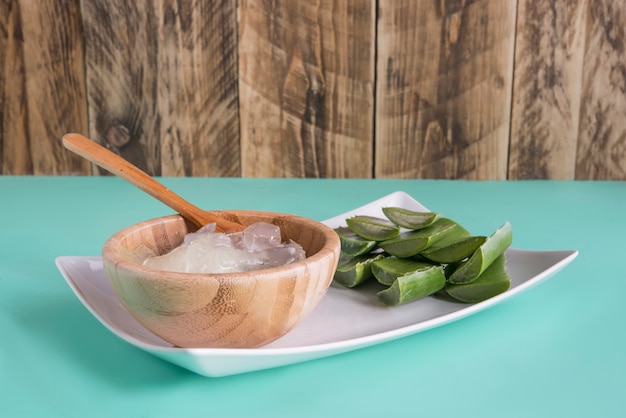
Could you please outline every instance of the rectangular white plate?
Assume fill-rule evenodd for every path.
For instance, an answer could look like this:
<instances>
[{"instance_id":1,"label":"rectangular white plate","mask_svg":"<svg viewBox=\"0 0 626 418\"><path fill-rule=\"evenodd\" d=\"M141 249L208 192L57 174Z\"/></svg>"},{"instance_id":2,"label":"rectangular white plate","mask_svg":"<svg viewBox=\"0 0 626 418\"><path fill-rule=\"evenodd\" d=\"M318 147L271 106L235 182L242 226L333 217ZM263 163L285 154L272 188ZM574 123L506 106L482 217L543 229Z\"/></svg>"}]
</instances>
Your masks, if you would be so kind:
<instances>
[{"instance_id":1,"label":"rectangular white plate","mask_svg":"<svg viewBox=\"0 0 626 418\"><path fill-rule=\"evenodd\" d=\"M378 302L375 294L377 287L373 285L351 289L333 286L310 317L284 337L262 348L250 349L187 349L174 347L148 331L131 316L118 299L105 274L100 257L83 257L63 256L56 259L57 266L72 290L89 311L109 330L127 342L156 356L202 375L216 377L281 366L337 354L377 344L419 332L463 318L499 303L547 279L570 263L578 254L576 250L554 251L529 251L510 248L506 254L511 286L507 292L477 304L462 304L431 297L389 309ZM428 210L406 193L396 192L323 222L333 228L344 224L347 217L357 215L383 216L382 207L393 206L422 211Z\"/></svg>"}]
</instances>

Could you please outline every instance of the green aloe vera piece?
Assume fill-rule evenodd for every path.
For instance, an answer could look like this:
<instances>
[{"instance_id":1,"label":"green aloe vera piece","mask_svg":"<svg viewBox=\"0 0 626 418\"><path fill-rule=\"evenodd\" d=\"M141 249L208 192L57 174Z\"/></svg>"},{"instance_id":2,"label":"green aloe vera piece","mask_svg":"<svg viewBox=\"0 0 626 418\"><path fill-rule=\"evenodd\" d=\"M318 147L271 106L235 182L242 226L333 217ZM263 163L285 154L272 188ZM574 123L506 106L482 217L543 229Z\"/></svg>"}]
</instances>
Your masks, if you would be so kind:
<instances>
[{"instance_id":1,"label":"green aloe vera piece","mask_svg":"<svg viewBox=\"0 0 626 418\"><path fill-rule=\"evenodd\" d=\"M334 228L340 238L341 250L344 254L351 256L363 255L370 252L376 247L377 243L376 241L367 240L361 237L348 228L346 227Z\"/></svg>"},{"instance_id":2,"label":"green aloe vera piece","mask_svg":"<svg viewBox=\"0 0 626 418\"><path fill-rule=\"evenodd\" d=\"M388 306L394 306L403 304L434 294L445 287L445 277L442 266L434 265L427 269L419 270L400 276L394 281L390 287L377 293L378 299Z\"/></svg>"},{"instance_id":3,"label":"green aloe vera piece","mask_svg":"<svg viewBox=\"0 0 626 418\"><path fill-rule=\"evenodd\" d=\"M421 256L431 261L439 263L457 263L472 255L487 239L485 236L465 236L452 241L444 238L420 253Z\"/></svg>"},{"instance_id":4,"label":"green aloe vera piece","mask_svg":"<svg viewBox=\"0 0 626 418\"><path fill-rule=\"evenodd\" d=\"M370 216L363 215L361 216L356 216L346 219L346 222L349 229L359 236L367 240L378 241L384 241L395 237L399 235L400 231L399 227L386 219Z\"/></svg>"},{"instance_id":5,"label":"green aloe vera piece","mask_svg":"<svg viewBox=\"0 0 626 418\"><path fill-rule=\"evenodd\" d=\"M472 236L470 232L459 224L456 222L456 227L449 231L432 245L425 249L418 255L427 260L442 263L448 263L451 261L437 261L441 258L449 259L450 258L456 258L459 256L447 254L447 251L441 252L440 251L467 238ZM460 261L472 254L474 252L472 251L464 257L456 259L456 261ZM428 257L430 256L434 257L434 259Z\"/></svg>"},{"instance_id":6,"label":"green aloe vera piece","mask_svg":"<svg viewBox=\"0 0 626 418\"><path fill-rule=\"evenodd\" d=\"M490 298L504 292L510 288L510 281L506 269L506 262L505 255L502 254L475 280L469 283L463 284L446 284L445 291L449 296L459 301L467 303L476 303Z\"/></svg>"},{"instance_id":7,"label":"green aloe vera piece","mask_svg":"<svg viewBox=\"0 0 626 418\"><path fill-rule=\"evenodd\" d=\"M440 218L430 226L417 230L405 232L394 238L380 242L379 245L384 251L394 256L404 258L415 256L442 238L446 233L450 233L453 229L459 226L456 222L446 218Z\"/></svg>"},{"instance_id":8,"label":"green aloe vera piece","mask_svg":"<svg viewBox=\"0 0 626 418\"><path fill-rule=\"evenodd\" d=\"M512 228L509 222L505 222L505 224L497 230L489 237L485 241L470 257L468 260L461 263L452 271L448 278L448 282L456 284L467 283L471 282L476 279L512 244Z\"/></svg>"},{"instance_id":9,"label":"green aloe vera piece","mask_svg":"<svg viewBox=\"0 0 626 418\"><path fill-rule=\"evenodd\" d=\"M387 257L374 261L371 266L372 272L377 281L386 285L392 285L393 283L398 277L420 270L428 269L434 266L432 263L421 262L406 258Z\"/></svg>"},{"instance_id":10,"label":"green aloe vera piece","mask_svg":"<svg viewBox=\"0 0 626 418\"><path fill-rule=\"evenodd\" d=\"M377 254L372 253L354 257L342 256L340 258L338 266L335 272L333 280L343 286L350 288L354 287L364 282L373 277L371 269L371 263L385 256L382 254Z\"/></svg>"},{"instance_id":11,"label":"green aloe vera piece","mask_svg":"<svg viewBox=\"0 0 626 418\"><path fill-rule=\"evenodd\" d=\"M433 212L419 212L397 207L386 207L381 209L386 217L393 223L398 226L414 230L423 228L428 226L435 222L441 214Z\"/></svg>"}]
</instances>

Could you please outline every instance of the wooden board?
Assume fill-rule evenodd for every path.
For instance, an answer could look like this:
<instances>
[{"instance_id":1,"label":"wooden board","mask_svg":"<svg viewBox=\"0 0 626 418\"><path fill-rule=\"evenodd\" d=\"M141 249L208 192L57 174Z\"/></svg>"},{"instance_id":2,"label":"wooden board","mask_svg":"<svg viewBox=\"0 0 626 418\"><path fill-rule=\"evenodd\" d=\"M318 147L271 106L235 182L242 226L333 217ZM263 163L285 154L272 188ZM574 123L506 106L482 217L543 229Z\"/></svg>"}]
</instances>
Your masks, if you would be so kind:
<instances>
[{"instance_id":1,"label":"wooden board","mask_svg":"<svg viewBox=\"0 0 626 418\"><path fill-rule=\"evenodd\" d=\"M576 164L576 179L595 180L626 180L626 3L622 1L600 0L589 1L589 5L586 29L587 35L584 57L580 125Z\"/></svg>"},{"instance_id":2,"label":"wooden board","mask_svg":"<svg viewBox=\"0 0 626 418\"><path fill-rule=\"evenodd\" d=\"M511 143L509 162L509 179L541 179L546 178L567 180L575 178L576 151L578 135L581 93L582 71L586 30L585 25L587 1L558 0L553 2L541 0L519 0L518 11L515 62L515 73L512 108Z\"/></svg>"},{"instance_id":3,"label":"wooden board","mask_svg":"<svg viewBox=\"0 0 626 418\"><path fill-rule=\"evenodd\" d=\"M293 1L245 0L239 2L239 54L240 60L239 81L242 157L242 175L250 177L371 177L373 162L372 154L374 117L374 38L375 0L341 0Z\"/></svg>"},{"instance_id":4,"label":"wooden board","mask_svg":"<svg viewBox=\"0 0 626 418\"><path fill-rule=\"evenodd\" d=\"M120 0L82 0L85 31L91 137L152 175L175 176L238 176L240 172L238 137L236 37L235 0L178 2L173 0L158 2L143 0L132 2Z\"/></svg>"},{"instance_id":5,"label":"wooden board","mask_svg":"<svg viewBox=\"0 0 626 418\"><path fill-rule=\"evenodd\" d=\"M237 176L256 177L520 179L626 180L626 4L621 0L452 0L448 1L302 0L188 0L182 1L64 0L36 2L29 0L0 0L0 174L104 174L62 147L60 137L67 132L82 132L155 176Z\"/></svg>"},{"instance_id":6,"label":"wooden board","mask_svg":"<svg viewBox=\"0 0 626 418\"><path fill-rule=\"evenodd\" d=\"M505 179L507 167L514 38L515 2L482 0L417 2L410 0L381 3L378 27L376 113L376 177L485 179Z\"/></svg>"},{"instance_id":7,"label":"wooden board","mask_svg":"<svg viewBox=\"0 0 626 418\"><path fill-rule=\"evenodd\" d=\"M9 174L22 175L32 173L32 161L28 141L28 124L25 101L25 77L23 47L23 38L19 6L16 0L0 0L0 157L0 174Z\"/></svg>"},{"instance_id":8,"label":"wooden board","mask_svg":"<svg viewBox=\"0 0 626 418\"><path fill-rule=\"evenodd\" d=\"M80 25L80 10L75 0L61 0L54 2L43 2L34 7L27 1L2 1L2 53L4 57L1 84L3 88L2 113L2 173L21 174L85 174L88 169L88 164L65 150L61 143L61 136L68 131L86 131L87 117L83 71L83 49Z\"/></svg>"}]
</instances>

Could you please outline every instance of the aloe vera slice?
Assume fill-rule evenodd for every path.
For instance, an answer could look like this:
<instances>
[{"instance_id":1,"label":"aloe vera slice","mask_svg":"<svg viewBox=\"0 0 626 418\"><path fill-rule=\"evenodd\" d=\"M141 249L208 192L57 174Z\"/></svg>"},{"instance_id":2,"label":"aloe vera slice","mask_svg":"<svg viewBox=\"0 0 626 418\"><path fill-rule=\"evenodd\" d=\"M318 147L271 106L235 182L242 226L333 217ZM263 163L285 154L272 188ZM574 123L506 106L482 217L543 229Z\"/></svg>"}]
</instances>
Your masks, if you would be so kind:
<instances>
[{"instance_id":1,"label":"aloe vera slice","mask_svg":"<svg viewBox=\"0 0 626 418\"><path fill-rule=\"evenodd\" d=\"M430 226L417 230L405 232L394 238L380 242L379 245L383 250L392 255L398 257L405 258L414 256L418 254L448 233L458 226L457 223L446 218L441 218L435 222Z\"/></svg>"},{"instance_id":2,"label":"aloe vera slice","mask_svg":"<svg viewBox=\"0 0 626 418\"><path fill-rule=\"evenodd\" d=\"M421 252L419 255L425 259L431 261L442 263L458 262L471 255L476 248L464 256L460 258L458 254L452 255L447 253L447 251L439 252L439 251L451 246L462 241L463 240L472 236L470 232L459 224L457 223L455 228L447 233L433 244ZM453 258L459 258L452 261L437 261L442 258L447 259ZM429 258L434 256L434 259Z\"/></svg>"},{"instance_id":3,"label":"aloe vera slice","mask_svg":"<svg viewBox=\"0 0 626 418\"><path fill-rule=\"evenodd\" d=\"M333 280L344 287L352 288L364 282L373 277L371 269L371 263L385 256L382 254L376 254L372 253L353 257L342 256L335 272Z\"/></svg>"},{"instance_id":4,"label":"aloe vera slice","mask_svg":"<svg viewBox=\"0 0 626 418\"><path fill-rule=\"evenodd\" d=\"M463 284L446 284L445 291L449 296L459 301L467 303L476 303L490 298L504 292L510 288L510 280L507 273L505 263L506 265L505 255L502 254L475 280L469 283Z\"/></svg>"},{"instance_id":5,"label":"aloe vera slice","mask_svg":"<svg viewBox=\"0 0 626 418\"><path fill-rule=\"evenodd\" d=\"M381 209L386 217L393 223L398 226L414 230L423 228L428 226L435 222L441 214L433 212L419 212L397 207L386 207Z\"/></svg>"},{"instance_id":6,"label":"aloe vera slice","mask_svg":"<svg viewBox=\"0 0 626 418\"><path fill-rule=\"evenodd\" d=\"M379 283L391 286L398 277L420 270L428 269L434 266L432 263L419 262L411 259L391 257L387 257L374 261L371 266L372 272Z\"/></svg>"},{"instance_id":7,"label":"aloe vera slice","mask_svg":"<svg viewBox=\"0 0 626 418\"><path fill-rule=\"evenodd\" d=\"M451 241L444 238L420 253L420 255L429 260L434 262L447 264L448 263L456 263L461 261L472 255L485 241L487 238L484 236L471 236L467 237L464 237ZM445 243L441 242L445 240Z\"/></svg>"},{"instance_id":8,"label":"aloe vera slice","mask_svg":"<svg viewBox=\"0 0 626 418\"><path fill-rule=\"evenodd\" d=\"M489 237L485 241L471 256L468 260L461 263L453 271L448 278L448 282L458 284L471 282L476 279L512 244L512 228L509 222L505 222L505 224L497 230Z\"/></svg>"},{"instance_id":9,"label":"aloe vera slice","mask_svg":"<svg viewBox=\"0 0 626 418\"><path fill-rule=\"evenodd\" d=\"M347 227L359 236L367 240L378 241L384 241L395 237L399 235L400 231L399 227L386 219L370 216L363 215L361 216L356 216L346 219Z\"/></svg>"},{"instance_id":10,"label":"aloe vera slice","mask_svg":"<svg viewBox=\"0 0 626 418\"><path fill-rule=\"evenodd\" d=\"M341 251L345 254L351 256L363 255L371 251L376 247L377 243L376 241L367 240L361 237L348 228L346 227L339 227L334 230L339 235L341 246Z\"/></svg>"},{"instance_id":11,"label":"aloe vera slice","mask_svg":"<svg viewBox=\"0 0 626 418\"><path fill-rule=\"evenodd\" d=\"M445 287L445 277L442 266L434 265L429 268L412 272L399 277L394 281L390 287L377 293L379 300L388 306L394 306L403 304L434 294Z\"/></svg>"}]
</instances>

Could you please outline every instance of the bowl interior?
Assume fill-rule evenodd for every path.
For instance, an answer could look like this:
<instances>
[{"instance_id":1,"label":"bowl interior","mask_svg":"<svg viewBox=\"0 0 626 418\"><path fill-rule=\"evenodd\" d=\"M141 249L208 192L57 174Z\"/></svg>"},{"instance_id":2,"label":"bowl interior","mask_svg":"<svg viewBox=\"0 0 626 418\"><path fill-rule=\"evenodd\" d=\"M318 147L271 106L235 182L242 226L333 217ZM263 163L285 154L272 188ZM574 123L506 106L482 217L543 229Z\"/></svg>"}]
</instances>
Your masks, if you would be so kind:
<instances>
[{"instance_id":1,"label":"bowl interior","mask_svg":"<svg viewBox=\"0 0 626 418\"><path fill-rule=\"evenodd\" d=\"M107 256L138 264L149 255L161 255L169 252L180 245L183 241L185 234L196 231L196 227L178 214L145 221L125 229L112 236L105 244L103 251ZM334 232L328 227L315 221L297 216L272 212L246 211L241 211L225 211L219 212L222 216L247 226L257 222L267 222L278 226L281 231L281 237L283 241L290 239L301 245L306 253L308 261L326 246L334 246L339 245Z\"/></svg>"}]
</instances>

